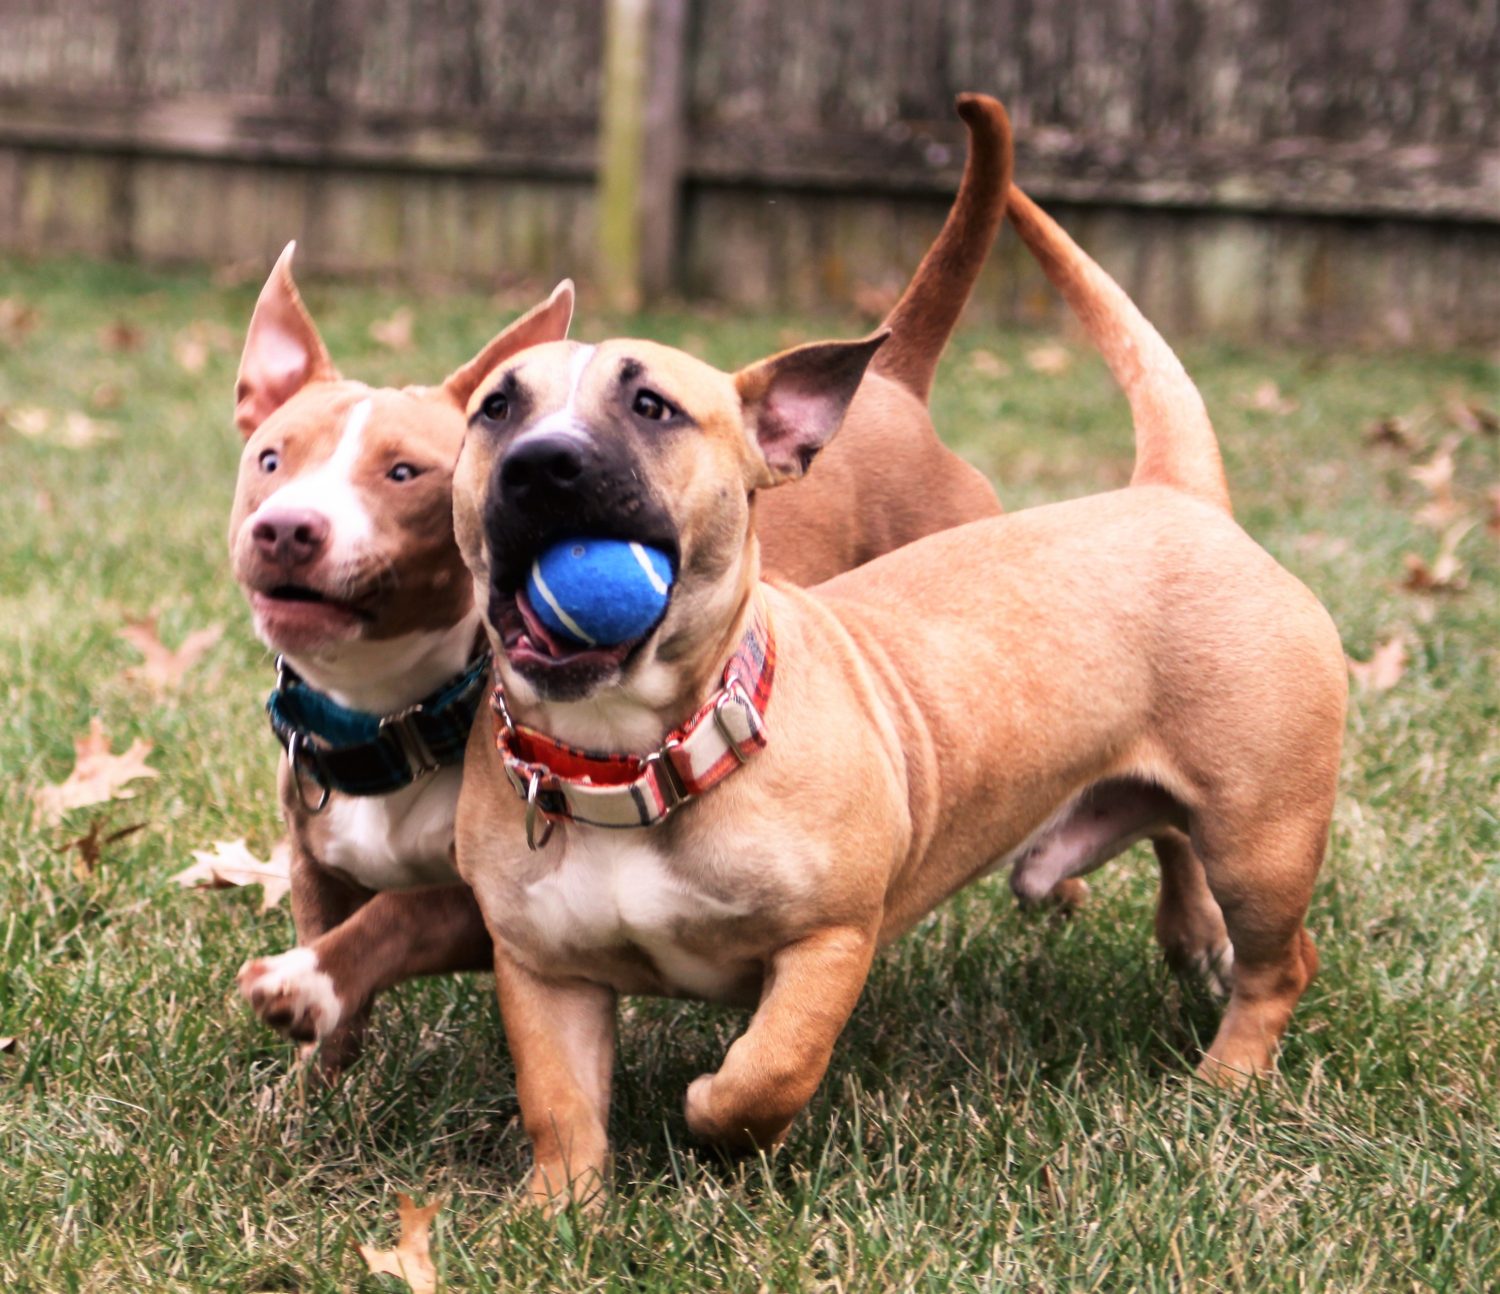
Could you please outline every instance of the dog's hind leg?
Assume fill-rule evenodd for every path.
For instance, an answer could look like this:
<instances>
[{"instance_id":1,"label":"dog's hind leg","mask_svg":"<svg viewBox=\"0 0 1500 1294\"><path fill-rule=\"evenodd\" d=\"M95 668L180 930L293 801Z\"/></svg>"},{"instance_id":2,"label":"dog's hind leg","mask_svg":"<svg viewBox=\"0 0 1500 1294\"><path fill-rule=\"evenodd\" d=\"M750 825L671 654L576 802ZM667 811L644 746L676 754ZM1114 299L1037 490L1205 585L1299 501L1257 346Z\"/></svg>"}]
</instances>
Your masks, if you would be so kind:
<instances>
[{"instance_id":1,"label":"dog's hind leg","mask_svg":"<svg viewBox=\"0 0 1500 1294\"><path fill-rule=\"evenodd\" d=\"M1220 1085L1237 1086L1273 1067L1276 1051L1296 1005L1318 968L1317 950L1303 923L1326 844L1329 821L1327 814L1237 823L1227 830L1222 823L1195 837L1210 891L1220 907L1233 951L1228 1005L1215 1037L1198 1069L1200 1075Z\"/></svg>"},{"instance_id":2,"label":"dog's hind leg","mask_svg":"<svg viewBox=\"0 0 1500 1294\"><path fill-rule=\"evenodd\" d=\"M1194 853L1188 837L1178 830L1168 829L1153 837L1152 843L1159 862L1161 886L1155 920L1155 935L1169 966L1180 974L1195 974L1203 977L1218 995L1227 996L1230 991L1230 975L1234 955L1222 912L1209 887L1202 863Z\"/></svg>"}]
</instances>

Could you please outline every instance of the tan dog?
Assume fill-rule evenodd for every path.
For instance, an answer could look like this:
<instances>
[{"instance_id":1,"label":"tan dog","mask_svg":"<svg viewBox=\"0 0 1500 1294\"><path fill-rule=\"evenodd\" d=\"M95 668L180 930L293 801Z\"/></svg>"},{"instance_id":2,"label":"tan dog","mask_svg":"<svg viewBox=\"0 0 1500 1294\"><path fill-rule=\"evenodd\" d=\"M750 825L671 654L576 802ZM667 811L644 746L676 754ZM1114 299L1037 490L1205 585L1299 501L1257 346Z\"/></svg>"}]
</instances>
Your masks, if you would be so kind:
<instances>
[{"instance_id":1,"label":"tan dog","mask_svg":"<svg viewBox=\"0 0 1500 1294\"><path fill-rule=\"evenodd\" d=\"M1173 960L1228 967L1232 997L1200 1072L1230 1082L1264 1072L1318 960L1302 922L1327 840L1347 688L1339 637L1321 605L1233 522L1215 438L1198 394L1173 354L1115 284L1022 194L1011 196L1018 231L1095 338L1131 401L1138 463L1129 489L962 526L918 541L809 591L760 582L751 500L795 476L834 432L881 338L799 347L730 376L649 341L545 345L504 364L477 391L455 481L455 524L498 659L497 720L472 734L458 819L458 867L475 891L495 941L497 984L541 1201L588 1197L604 1179L617 994L683 995L755 1008L717 1072L697 1078L686 1092L686 1122L697 1137L731 1146L776 1144L817 1087L877 950L966 883L1007 866L1020 893L1041 895L1146 837L1155 844L1164 874L1157 934ZM677 576L665 618L645 640L608 651L560 649L536 623L518 580L535 553L562 530L636 538L675 556Z\"/></svg>"},{"instance_id":2,"label":"tan dog","mask_svg":"<svg viewBox=\"0 0 1500 1294\"><path fill-rule=\"evenodd\" d=\"M323 1067L334 1071L353 1058L376 991L417 975L490 966L490 943L473 898L451 867L451 845L467 704L473 710L479 618L452 534L451 471L464 430L463 405L492 367L530 345L566 337L573 299L570 285L490 342L475 358L434 388L376 389L340 378L292 280L288 247L264 288L250 326L239 378L236 417L246 441L229 533L235 572L253 608L258 635L287 660L279 737L297 752L300 778L281 760L281 797L293 847L293 905L299 948L248 962L238 977L242 991L265 1022L297 1039L321 1042ZM856 393L847 430L801 491L770 500L762 519L770 568L798 583L823 579L915 537L999 511L989 483L938 441L925 406L935 368L997 232L1010 180L1010 134L1004 113L993 100L967 95L958 107L970 130L971 150L960 191L942 231L888 321L893 339ZM338 733L383 723L368 742L341 746ZM429 710L434 696L451 698L442 716ZM399 718L418 703L430 707L426 716Z\"/></svg>"}]
</instances>

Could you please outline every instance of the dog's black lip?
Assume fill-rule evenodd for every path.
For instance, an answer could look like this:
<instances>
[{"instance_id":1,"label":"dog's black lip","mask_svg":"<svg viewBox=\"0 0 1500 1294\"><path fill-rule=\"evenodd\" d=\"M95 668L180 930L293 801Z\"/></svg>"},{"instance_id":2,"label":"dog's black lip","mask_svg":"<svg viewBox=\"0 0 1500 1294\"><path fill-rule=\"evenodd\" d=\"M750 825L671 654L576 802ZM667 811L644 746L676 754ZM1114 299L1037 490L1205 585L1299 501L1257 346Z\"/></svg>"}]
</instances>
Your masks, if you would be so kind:
<instances>
[{"instance_id":1,"label":"dog's black lip","mask_svg":"<svg viewBox=\"0 0 1500 1294\"><path fill-rule=\"evenodd\" d=\"M365 620L374 620L374 614L369 608L356 602L336 598L310 585L287 582L258 590L261 596L276 602L324 605Z\"/></svg>"}]
</instances>

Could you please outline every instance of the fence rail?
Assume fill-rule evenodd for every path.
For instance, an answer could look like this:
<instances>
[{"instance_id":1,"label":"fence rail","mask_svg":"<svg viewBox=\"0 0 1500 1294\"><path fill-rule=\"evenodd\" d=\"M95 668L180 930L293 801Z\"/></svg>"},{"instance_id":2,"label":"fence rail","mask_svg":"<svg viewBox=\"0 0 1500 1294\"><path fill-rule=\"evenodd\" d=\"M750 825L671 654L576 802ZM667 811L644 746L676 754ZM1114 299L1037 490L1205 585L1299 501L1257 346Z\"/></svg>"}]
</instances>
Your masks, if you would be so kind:
<instances>
[{"instance_id":1,"label":"fence rail","mask_svg":"<svg viewBox=\"0 0 1500 1294\"><path fill-rule=\"evenodd\" d=\"M592 264L596 239L614 218L594 200L602 115L611 112L605 76L606 14L676 14L668 48L647 42L640 92L652 96L639 195L644 257L664 257L656 286L702 291L749 303L814 304L905 273L915 239L934 226L961 167L964 143L950 103L960 89L988 89L1006 100L1018 133L1018 174L1027 187L1110 245L1134 244L1120 275L1136 288L1148 262L1180 283L1156 295L1178 326L1487 340L1500 334L1500 0L1373 0L1360 6L1299 0L416 0L0 0L0 243L24 250L62 248L159 258L235 259L262 254L297 232L311 261L336 269L545 274ZM213 232L189 230L185 206L215 211ZM989 292L991 313L1015 313L1020 295ZM773 198L789 235L764 218Z\"/></svg>"}]
</instances>

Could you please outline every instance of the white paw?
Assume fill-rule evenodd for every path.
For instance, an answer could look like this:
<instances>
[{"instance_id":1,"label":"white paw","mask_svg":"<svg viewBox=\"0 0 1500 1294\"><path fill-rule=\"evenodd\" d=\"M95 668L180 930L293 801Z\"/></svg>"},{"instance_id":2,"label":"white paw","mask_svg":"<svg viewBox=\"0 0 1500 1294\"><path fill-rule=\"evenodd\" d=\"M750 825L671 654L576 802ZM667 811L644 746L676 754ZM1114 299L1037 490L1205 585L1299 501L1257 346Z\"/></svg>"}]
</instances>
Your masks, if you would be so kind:
<instances>
[{"instance_id":1,"label":"white paw","mask_svg":"<svg viewBox=\"0 0 1500 1294\"><path fill-rule=\"evenodd\" d=\"M316 953L311 948L297 948L281 954L249 961L238 971L237 982L241 993L260 1018L273 1029L299 1041L321 1041L337 1027L343 1016L343 1009L330 976L320 968Z\"/></svg>"}]
</instances>

